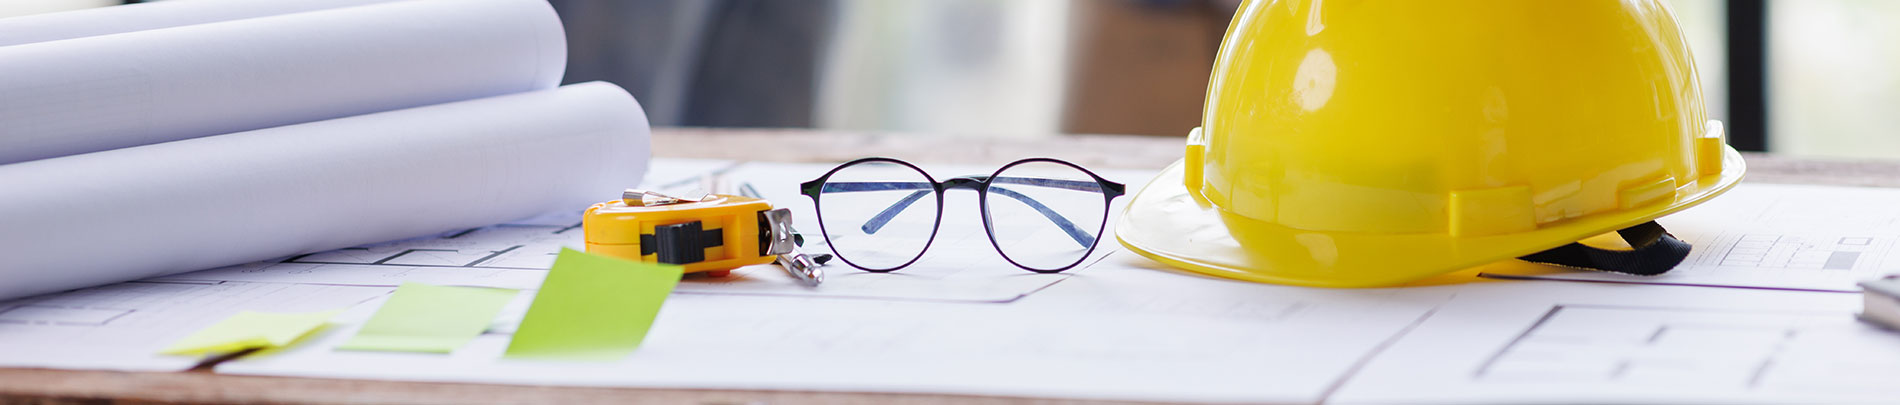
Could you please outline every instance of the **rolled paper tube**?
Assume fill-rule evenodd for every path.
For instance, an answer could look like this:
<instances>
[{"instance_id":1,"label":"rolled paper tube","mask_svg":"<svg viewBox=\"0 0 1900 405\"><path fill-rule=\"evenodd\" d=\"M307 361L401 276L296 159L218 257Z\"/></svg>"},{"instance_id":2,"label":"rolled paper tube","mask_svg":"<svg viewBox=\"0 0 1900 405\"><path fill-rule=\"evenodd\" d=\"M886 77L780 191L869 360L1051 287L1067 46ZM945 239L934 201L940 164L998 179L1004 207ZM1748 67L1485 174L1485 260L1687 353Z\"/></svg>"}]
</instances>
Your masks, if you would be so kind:
<instances>
[{"instance_id":1,"label":"rolled paper tube","mask_svg":"<svg viewBox=\"0 0 1900 405\"><path fill-rule=\"evenodd\" d=\"M628 93L613 84L593 82L546 90L0 166L0 245L0 299L204 269L487 225L564 209L578 211L641 180L650 156L648 125L641 107Z\"/></svg>"},{"instance_id":2,"label":"rolled paper tube","mask_svg":"<svg viewBox=\"0 0 1900 405\"><path fill-rule=\"evenodd\" d=\"M12 163L172 141L551 88L558 86L565 69L565 37L558 17L544 0L412 0L242 19L0 47L0 164Z\"/></svg>"}]
</instances>

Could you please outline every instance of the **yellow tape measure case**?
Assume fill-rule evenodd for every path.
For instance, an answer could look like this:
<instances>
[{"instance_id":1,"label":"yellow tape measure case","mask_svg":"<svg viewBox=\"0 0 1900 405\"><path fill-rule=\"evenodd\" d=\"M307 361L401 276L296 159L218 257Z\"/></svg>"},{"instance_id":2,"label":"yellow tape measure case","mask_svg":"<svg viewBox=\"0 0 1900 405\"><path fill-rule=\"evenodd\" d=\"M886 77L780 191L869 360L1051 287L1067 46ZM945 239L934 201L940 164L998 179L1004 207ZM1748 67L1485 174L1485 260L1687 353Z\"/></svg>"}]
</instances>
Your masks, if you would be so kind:
<instances>
[{"instance_id":1,"label":"yellow tape measure case","mask_svg":"<svg viewBox=\"0 0 1900 405\"><path fill-rule=\"evenodd\" d=\"M723 271L750 265L773 263L778 256L764 254L769 243L761 227L761 213L773 209L767 201L749 197L726 195L712 195L700 201L653 205L629 205L624 199L595 204L584 213L583 224L587 252L634 260L682 265L685 272Z\"/></svg>"}]
</instances>

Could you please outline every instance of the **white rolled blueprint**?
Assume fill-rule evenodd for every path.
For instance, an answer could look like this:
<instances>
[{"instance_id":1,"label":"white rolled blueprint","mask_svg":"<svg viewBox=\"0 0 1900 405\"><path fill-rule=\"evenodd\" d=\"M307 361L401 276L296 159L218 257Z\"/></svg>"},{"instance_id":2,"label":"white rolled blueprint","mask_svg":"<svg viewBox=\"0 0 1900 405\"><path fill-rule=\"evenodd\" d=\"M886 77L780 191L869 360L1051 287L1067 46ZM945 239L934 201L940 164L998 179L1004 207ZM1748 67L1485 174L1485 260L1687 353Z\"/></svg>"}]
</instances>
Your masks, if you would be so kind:
<instances>
[{"instance_id":1,"label":"white rolled blueprint","mask_svg":"<svg viewBox=\"0 0 1900 405\"><path fill-rule=\"evenodd\" d=\"M0 47L0 164L142 145L550 88L557 86L565 70L565 38L558 16L544 0L411 0Z\"/></svg>"},{"instance_id":2,"label":"white rolled blueprint","mask_svg":"<svg viewBox=\"0 0 1900 405\"><path fill-rule=\"evenodd\" d=\"M650 136L643 110L629 94L613 84L592 82L553 89L0 166L0 299L10 298L236 264L487 225L558 210L581 210L592 203L612 199L642 179L650 156Z\"/></svg>"},{"instance_id":3,"label":"white rolled blueprint","mask_svg":"<svg viewBox=\"0 0 1900 405\"><path fill-rule=\"evenodd\" d=\"M182 1L174 0L13 17L0 19L0 46L60 40L260 17L395 1L391 0L194 0Z\"/></svg>"}]
</instances>

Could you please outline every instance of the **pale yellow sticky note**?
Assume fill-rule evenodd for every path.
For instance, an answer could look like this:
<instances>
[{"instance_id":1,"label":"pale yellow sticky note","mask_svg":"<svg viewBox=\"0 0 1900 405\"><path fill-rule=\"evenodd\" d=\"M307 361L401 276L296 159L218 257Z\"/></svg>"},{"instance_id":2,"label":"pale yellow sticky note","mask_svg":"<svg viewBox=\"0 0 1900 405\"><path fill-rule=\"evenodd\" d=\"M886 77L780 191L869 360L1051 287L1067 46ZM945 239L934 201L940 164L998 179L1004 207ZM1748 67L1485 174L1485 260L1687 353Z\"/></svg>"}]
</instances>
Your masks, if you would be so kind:
<instances>
[{"instance_id":1,"label":"pale yellow sticky note","mask_svg":"<svg viewBox=\"0 0 1900 405\"><path fill-rule=\"evenodd\" d=\"M273 313L244 311L190 335L161 350L160 354L189 355L232 352L253 348L271 348L287 346L300 338L324 327L340 310L305 313Z\"/></svg>"},{"instance_id":2,"label":"pale yellow sticky note","mask_svg":"<svg viewBox=\"0 0 1900 405\"><path fill-rule=\"evenodd\" d=\"M401 285L353 338L339 346L338 350L421 352L430 353L449 353L474 339L485 330L493 319L517 294L517 290L492 288L444 286L407 282Z\"/></svg>"}]
</instances>

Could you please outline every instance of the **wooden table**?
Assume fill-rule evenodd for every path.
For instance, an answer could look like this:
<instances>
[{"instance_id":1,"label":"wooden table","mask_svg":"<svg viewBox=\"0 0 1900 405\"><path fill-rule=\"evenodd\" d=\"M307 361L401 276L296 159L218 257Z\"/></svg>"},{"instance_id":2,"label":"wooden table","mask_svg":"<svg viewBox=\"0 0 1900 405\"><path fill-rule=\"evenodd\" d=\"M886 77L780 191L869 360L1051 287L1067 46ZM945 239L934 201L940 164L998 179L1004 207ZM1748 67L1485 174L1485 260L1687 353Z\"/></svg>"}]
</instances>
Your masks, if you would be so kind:
<instances>
[{"instance_id":1,"label":"wooden table","mask_svg":"<svg viewBox=\"0 0 1900 405\"><path fill-rule=\"evenodd\" d=\"M119 372L0 368L0 404L33 403L329 403L352 402L395 403L549 403L624 402L731 404L769 403L898 404L961 402L1061 404L1081 401L942 395L667 389L600 388L405 382L219 375L204 371L174 372ZM1183 139L1168 137L1077 135L1030 139L981 138L800 130L674 129L656 129L652 148L660 156L808 162L837 162L864 156L890 156L921 163L998 164L1029 156L1051 156L1067 159L1087 167L1158 169L1180 158ZM1870 161L1831 161L1748 154L1748 182L1900 187L1900 162Z\"/></svg>"}]
</instances>

